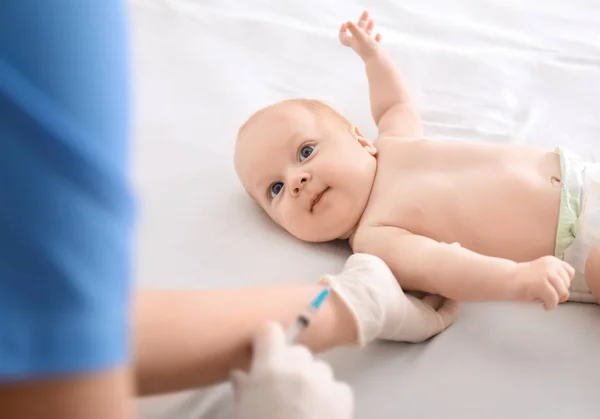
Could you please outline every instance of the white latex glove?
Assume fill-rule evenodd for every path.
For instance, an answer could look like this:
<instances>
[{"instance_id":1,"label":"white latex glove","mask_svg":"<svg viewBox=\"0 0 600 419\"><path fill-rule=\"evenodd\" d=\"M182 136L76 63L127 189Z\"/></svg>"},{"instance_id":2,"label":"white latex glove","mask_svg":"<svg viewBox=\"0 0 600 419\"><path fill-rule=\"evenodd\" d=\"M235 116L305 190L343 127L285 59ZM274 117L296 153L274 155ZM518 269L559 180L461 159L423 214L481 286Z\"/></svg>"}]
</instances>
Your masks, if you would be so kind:
<instances>
[{"instance_id":1,"label":"white latex glove","mask_svg":"<svg viewBox=\"0 0 600 419\"><path fill-rule=\"evenodd\" d=\"M284 331L280 325L271 323L260 333L256 336L253 346L253 357L249 373L238 371L232 372L232 379L236 401L236 419L351 419L354 407L353 392L347 384L335 381L330 366L322 361L317 361L306 347L298 345L290 345L286 343Z\"/></svg>"},{"instance_id":2,"label":"white latex glove","mask_svg":"<svg viewBox=\"0 0 600 419\"><path fill-rule=\"evenodd\" d=\"M380 258L370 255L357 253L349 257L340 275L324 277L321 282L329 285L332 289L346 304L352 313L357 324L360 345L364 345L377 338L389 340L411 342L420 342L440 333L453 323L458 316L460 306L458 302L435 295L428 295L422 299L404 293L390 269Z\"/></svg>"}]
</instances>

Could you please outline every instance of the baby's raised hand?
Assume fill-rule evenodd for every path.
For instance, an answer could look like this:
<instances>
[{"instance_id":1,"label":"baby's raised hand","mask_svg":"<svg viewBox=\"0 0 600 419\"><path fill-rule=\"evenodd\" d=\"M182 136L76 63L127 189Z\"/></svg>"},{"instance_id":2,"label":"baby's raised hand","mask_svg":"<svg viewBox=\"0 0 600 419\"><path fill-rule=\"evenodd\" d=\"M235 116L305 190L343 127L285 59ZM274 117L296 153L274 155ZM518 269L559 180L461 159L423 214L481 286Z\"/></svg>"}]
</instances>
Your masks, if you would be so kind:
<instances>
[{"instance_id":1,"label":"baby's raised hand","mask_svg":"<svg viewBox=\"0 0 600 419\"><path fill-rule=\"evenodd\" d=\"M574 269L567 263L553 256L546 256L530 262L517 264L517 271L514 278L517 289L517 299L523 301L530 301L541 300L546 310L554 309L559 303L567 300L569 296L569 287L575 274Z\"/></svg>"},{"instance_id":2,"label":"baby's raised hand","mask_svg":"<svg viewBox=\"0 0 600 419\"><path fill-rule=\"evenodd\" d=\"M345 46L350 47L365 61L370 58L376 55L379 49L379 44L382 36L378 33L372 36L374 25L374 20L370 18L368 11L364 11L360 17L357 23L349 21L341 25L339 33L339 39L341 44Z\"/></svg>"}]
</instances>

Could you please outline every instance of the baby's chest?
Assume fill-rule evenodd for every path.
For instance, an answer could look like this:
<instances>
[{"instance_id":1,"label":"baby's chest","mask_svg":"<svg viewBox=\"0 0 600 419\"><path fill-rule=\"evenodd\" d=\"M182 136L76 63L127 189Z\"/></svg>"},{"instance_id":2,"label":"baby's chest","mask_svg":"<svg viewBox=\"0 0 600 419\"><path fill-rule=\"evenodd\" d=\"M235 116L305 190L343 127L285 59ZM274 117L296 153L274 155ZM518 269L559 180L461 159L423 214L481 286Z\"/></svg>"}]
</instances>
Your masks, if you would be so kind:
<instances>
[{"instance_id":1,"label":"baby's chest","mask_svg":"<svg viewBox=\"0 0 600 419\"><path fill-rule=\"evenodd\" d=\"M441 165L437 168L417 167L413 168L408 166L402 167L391 167L379 172L373 189L371 198L361 224L365 226L386 226L395 227L438 240L446 241L458 234L463 234L470 223L486 222L503 210L502 206L515 201L508 199L498 199L504 186L497 185L498 174L491 175L485 171L458 169Z\"/></svg>"},{"instance_id":2,"label":"baby's chest","mask_svg":"<svg viewBox=\"0 0 600 419\"><path fill-rule=\"evenodd\" d=\"M442 176L436 174L414 173L393 173L387 174L376 182L364 219L369 225L384 225L397 227L409 230L424 223L431 222L432 218L439 218L444 207L447 211L454 201L452 197L452 183Z\"/></svg>"}]
</instances>

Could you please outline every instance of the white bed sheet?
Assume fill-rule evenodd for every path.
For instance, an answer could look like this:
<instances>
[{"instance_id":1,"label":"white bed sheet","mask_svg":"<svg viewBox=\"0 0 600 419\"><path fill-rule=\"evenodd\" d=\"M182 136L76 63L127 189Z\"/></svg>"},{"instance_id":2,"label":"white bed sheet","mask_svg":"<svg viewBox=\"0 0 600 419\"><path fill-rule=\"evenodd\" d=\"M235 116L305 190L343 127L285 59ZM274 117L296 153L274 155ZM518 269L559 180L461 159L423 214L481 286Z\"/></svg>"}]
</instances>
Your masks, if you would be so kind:
<instances>
[{"instance_id":1,"label":"white bed sheet","mask_svg":"<svg viewBox=\"0 0 600 419\"><path fill-rule=\"evenodd\" d=\"M376 132L368 110L367 83L360 60L337 42L337 29L343 20L356 18L364 6L371 11L422 112L426 136L432 139L505 142L518 141L549 146L564 144L594 161L600 160L600 3L596 0L401 0L346 1L326 0L131 0L136 104L135 183L141 202L141 220L137 243L136 278L142 287L207 288L314 280L324 272L338 272L349 251L344 246L300 244L276 228L257 210L239 187L231 164L235 130L251 112L269 103L291 97L315 97L329 102L372 136ZM424 345L377 343L363 350L339 349L324 355L339 376L355 388L358 418L524 418L561 417L594 418L600 415L597 380L600 363L600 306L567 304L548 314L538 306L496 303L468 305L454 327ZM231 418L231 400L227 385L211 389L139 400L141 418Z\"/></svg>"}]
</instances>

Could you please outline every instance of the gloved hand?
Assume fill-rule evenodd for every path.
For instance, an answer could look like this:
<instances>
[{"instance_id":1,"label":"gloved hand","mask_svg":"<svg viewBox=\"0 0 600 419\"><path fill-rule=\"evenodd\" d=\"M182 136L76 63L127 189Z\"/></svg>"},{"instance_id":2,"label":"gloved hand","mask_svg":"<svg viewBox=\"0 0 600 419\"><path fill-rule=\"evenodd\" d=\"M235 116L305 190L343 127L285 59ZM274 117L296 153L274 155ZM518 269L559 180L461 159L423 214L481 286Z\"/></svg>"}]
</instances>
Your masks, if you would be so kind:
<instances>
[{"instance_id":1,"label":"gloved hand","mask_svg":"<svg viewBox=\"0 0 600 419\"><path fill-rule=\"evenodd\" d=\"M236 419L351 419L354 407L353 393L348 385L335 381L332 371L329 365L321 361L314 360L310 351L304 346L286 344L283 328L277 324L271 324L255 338L253 346L253 358L249 373L234 371L231 376L236 400Z\"/></svg>"},{"instance_id":2,"label":"gloved hand","mask_svg":"<svg viewBox=\"0 0 600 419\"><path fill-rule=\"evenodd\" d=\"M404 293L390 269L380 258L370 255L357 253L350 256L340 274L335 276L325 276L320 282L329 285L332 289L346 304L356 320L360 346L364 345L377 338L396 341L415 342L423 341L443 331L455 321L458 316L460 306L458 302L435 295L428 295L422 299Z\"/></svg>"}]
</instances>

